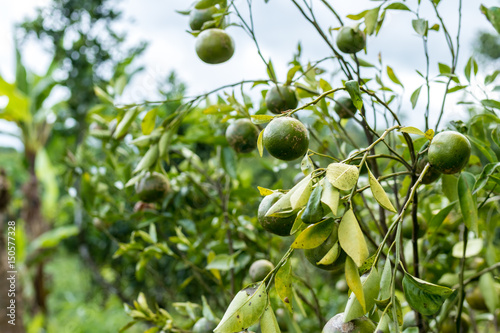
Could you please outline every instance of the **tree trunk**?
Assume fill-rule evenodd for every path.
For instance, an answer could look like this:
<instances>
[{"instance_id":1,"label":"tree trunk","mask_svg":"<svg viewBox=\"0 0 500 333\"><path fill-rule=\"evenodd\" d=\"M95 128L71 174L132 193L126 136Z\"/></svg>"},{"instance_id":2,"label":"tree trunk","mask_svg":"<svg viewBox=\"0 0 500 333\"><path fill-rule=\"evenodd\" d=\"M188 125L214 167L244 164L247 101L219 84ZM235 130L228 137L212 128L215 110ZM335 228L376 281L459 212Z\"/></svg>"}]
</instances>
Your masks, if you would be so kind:
<instances>
[{"instance_id":1,"label":"tree trunk","mask_svg":"<svg viewBox=\"0 0 500 333\"><path fill-rule=\"evenodd\" d=\"M10 274L6 273L11 270L8 266L8 258L7 243L5 235L7 229L7 222L5 214L9 203L9 187L6 175L4 170L0 168L0 332L5 333L20 333L25 332L22 318L22 293L17 274L16 279L15 297L9 291L11 283L7 279ZM11 300L15 300L15 317L11 316L7 316L11 311L7 309L11 305ZM15 321L11 320L15 318ZM10 324L15 323L15 325Z\"/></svg>"}]
</instances>

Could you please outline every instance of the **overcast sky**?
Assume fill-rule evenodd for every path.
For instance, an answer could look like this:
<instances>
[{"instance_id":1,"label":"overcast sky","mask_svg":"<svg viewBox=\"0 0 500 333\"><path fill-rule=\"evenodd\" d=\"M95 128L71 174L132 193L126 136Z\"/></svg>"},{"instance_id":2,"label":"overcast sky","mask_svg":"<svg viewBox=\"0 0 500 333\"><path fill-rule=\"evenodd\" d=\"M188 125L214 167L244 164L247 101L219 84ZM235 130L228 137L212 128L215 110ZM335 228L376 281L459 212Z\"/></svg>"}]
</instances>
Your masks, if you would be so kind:
<instances>
[{"instance_id":1,"label":"overcast sky","mask_svg":"<svg viewBox=\"0 0 500 333\"><path fill-rule=\"evenodd\" d=\"M203 93L221 85L247 79L261 79L267 77L264 65L258 56L253 42L240 28L232 26L227 29L235 40L236 52L230 61L217 65L208 65L199 60L194 50L195 38L185 31L189 28L188 18L174 11L187 9L192 1L182 0L122 0L119 6L124 10L124 18L119 27L128 31L130 44L146 39L150 46L139 60L147 69L136 78L126 92L126 100L139 102L144 99L155 98L153 82L174 70L188 86L190 94ZM302 42L303 60L314 61L330 55L328 48L315 31L301 15L291 1L272 0L266 5L263 0L253 0L253 7L256 32L264 57L272 58L279 80L285 80L289 62L298 42ZM412 13L401 11L390 11L387 16L383 27L378 37L370 36L367 41L367 53L358 56L376 64L377 55L381 52L385 65L391 65L406 89L404 108L411 110L409 99L410 93L424 82L416 73L415 69L425 72L422 41L411 28L411 19L415 18ZM0 74L11 82L14 77L14 55L12 37L14 24L34 15L36 7L50 4L49 0L4 1L0 15L0 43L3 49L0 53ZM472 43L479 29L495 32L479 10L480 2L487 6L499 5L499 0L463 0L463 12L460 59L458 72L462 75L465 62L472 52ZM451 58L442 33L430 32L429 40L431 76L438 74L437 61L450 65ZM51 57L35 45L29 45L24 51L24 60L33 71L42 73L46 68ZM362 9L374 7L380 3L363 0L341 1L329 1L339 12L341 16L358 13ZM439 6L452 36L456 34L458 15L457 0L443 0ZM338 27L338 23L330 12L326 11L319 1L314 0L317 18L326 31L329 27ZM438 112L442 96L441 86L437 85L432 89L431 115ZM437 20L427 0L423 0L420 16L429 20L431 27ZM420 102L408 121L422 124L424 104ZM466 116L460 107L450 107L444 120ZM325 63L324 68L330 71L339 69L334 62ZM406 1L412 9L417 1ZM240 4L245 8L246 1L240 0ZM232 15L231 20L236 23L237 18ZM347 24L355 23L346 19ZM422 102L426 96L422 93Z\"/></svg>"}]
</instances>

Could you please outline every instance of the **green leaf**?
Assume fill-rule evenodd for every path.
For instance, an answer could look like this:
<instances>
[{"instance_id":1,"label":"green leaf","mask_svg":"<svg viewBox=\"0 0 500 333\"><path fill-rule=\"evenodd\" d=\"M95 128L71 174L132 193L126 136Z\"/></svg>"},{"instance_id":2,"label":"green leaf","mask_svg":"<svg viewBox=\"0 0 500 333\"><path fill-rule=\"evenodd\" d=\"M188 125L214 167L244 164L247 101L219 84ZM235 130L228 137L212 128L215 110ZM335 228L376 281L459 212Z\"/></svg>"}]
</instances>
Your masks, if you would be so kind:
<instances>
[{"instance_id":1,"label":"green leaf","mask_svg":"<svg viewBox=\"0 0 500 333\"><path fill-rule=\"evenodd\" d=\"M460 207L465 225L471 230L478 234L478 215L476 203L472 195L472 190L473 184L469 184L465 177L465 173L462 173L458 180L458 195Z\"/></svg>"},{"instance_id":2,"label":"green leaf","mask_svg":"<svg viewBox=\"0 0 500 333\"><path fill-rule=\"evenodd\" d=\"M94 91L95 95L99 98L99 100L105 104L110 105L114 105L114 102L111 96L108 94L101 88L97 86L94 87Z\"/></svg>"},{"instance_id":3,"label":"green leaf","mask_svg":"<svg viewBox=\"0 0 500 333\"><path fill-rule=\"evenodd\" d=\"M432 217L429 223L429 233L432 233L439 228L446 218L453 209L456 204L456 200L454 202L442 209L435 215Z\"/></svg>"},{"instance_id":4,"label":"green leaf","mask_svg":"<svg viewBox=\"0 0 500 333\"><path fill-rule=\"evenodd\" d=\"M403 281L403 286L405 297L409 305L415 310L424 315L428 316L436 314L446 299L453 293L452 289L427 282L417 278L407 273L406 272Z\"/></svg>"},{"instance_id":5,"label":"green leaf","mask_svg":"<svg viewBox=\"0 0 500 333\"><path fill-rule=\"evenodd\" d=\"M442 186L441 190L450 201L456 201L458 200L458 196L457 185L458 179L456 176L443 174L441 178L442 180Z\"/></svg>"},{"instance_id":6,"label":"green leaf","mask_svg":"<svg viewBox=\"0 0 500 333\"><path fill-rule=\"evenodd\" d=\"M206 9L215 5L223 2L223 0L200 0L195 4L195 8L198 9Z\"/></svg>"},{"instance_id":7,"label":"green leaf","mask_svg":"<svg viewBox=\"0 0 500 333\"><path fill-rule=\"evenodd\" d=\"M324 178L322 181L323 187L323 192L321 198L321 202L328 206L332 212L334 216L336 216L338 212L338 208L340 200L340 192L335 188L334 188L328 180Z\"/></svg>"},{"instance_id":8,"label":"green leaf","mask_svg":"<svg viewBox=\"0 0 500 333\"><path fill-rule=\"evenodd\" d=\"M482 295L484 296L486 305L490 313L494 313L500 306L500 297L498 292L493 292L496 290L495 281L493 277L492 273L488 272L488 273L482 275L479 280L479 287Z\"/></svg>"},{"instance_id":9,"label":"green leaf","mask_svg":"<svg viewBox=\"0 0 500 333\"><path fill-rule=\"evenodd\" d=\"M485 99L481 100L481 103L484 107L489 108L493 108L500 109L500 102L496 100L490 99Z\"/></svg>"},{"instance_id":10,"label":"green leaf","mask_svg":"<svg viewBox=\"0 0 500 333\"><path fill-rule=\"evenodd\" d=\"M493 26L500 35L500 8L498 7L491 7L489 8L482 5L480 7L481 12L485 15L488 20Z\"/></svg>"},{"instance_id":11,"label":"green leaf","mask_svg":"<svg viewBox=\"0 0 500 333\"><path fill-rule=\"evenodd\" d=\"M428 21L424 19L415 19L417 20L412 20L412 25L415 31L418 34L422 36L427 36L428 30Z\"/></svg>"},{"instance_id":12,"label":"green leaf","mask_svg":"<svg viewBox=\"0 0 500 333\"><path fill-rule=\"evenodd\" d=\"M285 305L286 308L291 312L293 312L292 303L293 296L292 285L292 276L291 261L289 257L284 265L277 271L275 278L275 285L276 291L278 295Z\"/></svg>"},{"instance_id":13,"label":"green leaf","mask_svg":"<svg viewBox=\"0 0 500 333\"><path fill-rule=\"evenodd\" d=\"M347 191L352 189L356 185L359 175L359 171L357 166L349 165L342 163L331 163L327 168L326 177L331 184L338 189Z\"/></svg>"},{"instance_id":14,"label":"green leaf","mask_svg":"<svg viewBox=\"0 0 500 333\"><path fill-rule=\"evenodd\" d=\"M150 135L153 130L155 126L156 115L157 115L158 108L153 108L147 113L143 119L141 124L142 132L145 135Z\"/></svg>"},{"instance_id":15,"label":"green leaf","mask_svg":"<svg viewBox=\"0 0 500 333\"><path fill-rule=\"evenodd\" d=\"M414 109L417 103L421 90L422 86L421 86L415 90L412 94L410 99L412 104L412 109Z\"/></svg>"},{"instance_id":16,"label":"green leaf","mask_svg":"<svg viewBox=\"0 0 500 333\"><path fill-rule=\"evenodd\" d=\"M140 161L134 170L134 173L136 173L143 170L147 170L153 166L156 162L158 159L159 153L158 144L153 144L146 153Z\"/></svg>"},{"instance_id":17,"label":"green leaf","mask_svg":"<svg viewBox=\"0 0 500 333\"><path fill-rule=\"evenodd\" d=\"M471 56L468 60L465 68L464 73L468 81L470 81L471 73L473 69L475 75L476 73L477 75L478 67L477 63L475 60L473 56Z\"/></svg>"},{"instance_id":18,"label":"green leaf","mask_svg":"<svg viewBox=\"0 0 500 333\"><path fill-rule=\"evenodd\" d=\"M258 321L267 307L268 296L266 290L266 285L262 283L249 286L237 293L237 294L231 302L223 317L217 327L215 328L214 333L239 332L246 329Z\"/></svg>"},{"instance_id":19,"label":"green leaf","mask_svg":"<svg viewBox=\"0 0 500 333\"><path fill-rule=\"evenodd\" d=\"M204 110L203 111L204 114L221 114L228 113L234 110L234 108L232 105L226 104L215 104L217 105L212 105L208 107Z\"/></svg>"},{"instance_id":20,"label":"green leaf","mask_svg":"<svg viewBox=\"0 0 500 333\"><path fill-rule=\"evenodd\" d=\"M394 2L396 3L392 3L385 8L387 10L403 10L410 11L410 10L405 4L398 2Z\"/></svg>"},{"instance_id":21,"label":"green leaf","mask_svg":"<svg viewBox=\"0 0 500 333\"><path fill-rule=\"evenodd\" d=\"M353 103L357 110L359 110L362 108L363 104L360 91L358 82L354 80L350 80L345 83L345 86L353 102Z\"/></svg>"},{"instance_id":22,"label":"green leaf","mask_svg":"<svg viewBox=\"0 0 500 333\"><path fill-rule=\"evenodd\" d=\"M339 236L339 241L342 248L347 254L355 262L358 267L362 266L363 262L368 258L369 253L367 245L363 234L356 218L351 208L344 215L340 223L338 232Z\"/></svg>"},{"instance_id":23,"label":"green leaf","mask_svg":"<svg viewBox=\"0 0 500 333\"><path fill-rule=\"evenodd\" d=\"M469 258L478 255L481 251L483 247L483 240L481 239L473 239L468 241L467 246L465 253L465 258ZM462 258L463 254L464 246L464 242L460 241L453 246L452 252L452 256L456 258Z\"/></svg>"},{"instance_id":24,"label":"green leaf","mask_svg":"<svg viewBox=\"0 0 500 333\"><path fill-rule=\"evenodd\" d=\"M139 109L137 108L132 108L127 111L121 120L118 124L113 134L113 138L118 139L120 139L124 137L133 122L139 113Z\"/></svg>"},{"instance_id":25,"label":"green leaf","mask_svg":"<svg viewBox=\"0 0 500 333\"><path fill-rule=\"evenodd\" d=\"M379 204L384 208L390 211L395 213L397 212L383 188L374 176L368 167L367 167L369 175L369 182L371 191L374 197Z\"/></svg>"},{"instance_id":26,"label":"green leaf","mask_svg":"<svg viewBox=\"0 0 500 333\"><path fill-rule=\"evenodd\" d=\"M378 16L380 8L379 6L368 11L365 15L365 19L366 33L367 35L371 35L375 32L375 28L378 21Z\"/></svg>"},{"instance_id":27,"label":"green leaf","mask_svg":"<svg viewBox=\"0 0 500 333\"><path fill-rule=\"evenodd\" d=\"M323 218L324 214L323 208L321 203L321 199L323 188L320 182L312 191L310 195L302 215L302 221L309 224L318 222Z\"/></svg>"},{"instance_id":28,"label":"green leaf","mask_svg":"<svg viewBox=\"0 0 500 333\"><path fill-rule=\"evenodd\" d=\"M487 142L480 140L468 135L466 135L469 140L489 161L489 162L493 163L498 162L498 159L495 153L489 146L489 142Z\"/></svg>"},{"instance_id":29,"label":"green leaf","mask_svg":"<svg viewBox=\"0 0 500 333\"><path fill-rule=\"evenodd\" d=\"M300 233L295 240L291 246L292 248L309 249L315 248L322 244L330 235L333 229L335 221L331 218L330 218L323 221L309 226Z\"/></svg>"},{"instance_id":30,"label":"green leaf","mask_svg":"<svg viewBox=\"0 0 500 333\"><path fill-rule=\"evenodd\" d=\"M480 190L486 185L492 175L496 173L498 168L500 167L500 163L488 163L483 169L483 170L478 178L475 183L474 187L473 194L477 193Z\"/></svg>"},{"instance_id":31,"label":"green leaf","mask_svg":"<svg viewBox=\"0 0 500 333\"><path fill-rule=\"evenodd\" d=\"M215 269L225 271L227 271L235 267L235 257L240 253L237 253L232 255L224 254L219 254L212 258L205 268L208 270Z\"/></svg>"},{"instance_id":32,"label":"green leaf","mask_svg":"<svg viewBox=\"0 0 500 333\"><path fill-rule=\"evenodd\" d=\"M348 18L352 20L359 20L364 17L369 10L365 10L360 13L358 14L350 14L346 16Z\"/></svg>"},{"instance_id":33,"label":"green leaf","mask_svg":"<svg viewBox=\"0 0 500 333\"><path fill-rule=\"evenodd\" d=\"M203 317L204 317L210 321L215 322L219 321L217 320L219 319L215 316L204 295L202 295L202 309Z\"/></svg>"},{"instance_id":34,"label":"green leaf","mask_svg":"<svg viewBox=\"0 0 500 333\"><path fill-rule=\"evenodd\" d=\"M387 66L387 73L390 80L399 85L402 87L404 86L402 84L395 74L393 69L389 66Z\"/></svg>"},{"instance_id":35,"label":"green leaf","mask_svg":"<svg viewBox=\"0 0 500 333\"><path fill-rule=\"evenodd\" d=\"M451 69L450 66L447 65L442 63L438 63L439 70L440 74L446 74L451 73Z\"/></svg>"},{"instance_id":36,"label":"green leaf","mask_svg":"<svg viewBox=\"0 0 500 333\"><path fill-rule=\"evenodd\" d=\"M351 257L347 256L345 264L345 271L346 281L351 291L353 292L362 308L364 310L366 309L365 296L364 298L363 287L360 278L358 270L355 263Z\"/></svg>"},{"instance_id":37,"label":"green leaf","mask_svg":"<svg viewBox=\"0 0 500 333\"><path fill-rule=\"evenodd\" d=\"M32 118L30 111L30 100L27 96L17 89L15 85L7 82L0 76L0 96L7 96L9 100L7 105L4 109L0 110L0 119L4 119L8 121L13 121L17 123L25 122L27 123L31 122Z\"/></svg>"},{"instance_id":38,"label":"green leaf","mask_svg":"<svg viewBox=\"0 0 500 333\"><path fill-rule=\"evenodd\" d=\"M350 296L344 311L344 322L348 322L354 319L362 316L366 313L371 311L371 310L375 304L375 300L379 293L380 276L375 266L371 271L366 279L362 283L363 293L365 302L365 306L363 307L356 297Z\"/></svg>"},{"instance_id":39,"label":"green leaf","mask_svg":"<svg viewBox=\"0 0 500 333\"><path fill-rule=\"evenodd\" d=\"M422 136L425 136L425 133L419 129L414 127L408 126L409 127L404 127L399 130L401 132L407 133L414 134Z\"/></svg>"},{"instance_id":40,"label":"green leaf","mask_svg":"<svg viewBox=\"0 0 500 333\"><path fill-rule=\"evenodd\" d=\"M291 84L295 75L302 67L303 66L298 65L294 65L287 73L287 80L285 84L287 86Z\"/></svg>"},{"instance_id":41,"label":"green leaf","mask_svg":"<svg viewBox=\"0 0 500 333\"><path fill-rule=\"evenodd\" d=\"M264 130L261 130L259 134L257 142L257 146L260 157L264 156L263 155L263 149L264 151L263 144L263 134Z\"/></svg>"},{"instance_id":42,"label":"green leaf","mask_svg":"<svg viewBox=\"0 0 500 333\"><path fill-rule=\"evenodd\" d=\"M381 279L380 282L380 286L379 299L386 299L390 297L391 295L392 269L390 259L386 259L382 273Z\"/></svg>"},{"instance_id":43,"label":"green leaf","mask_svg":"<svg viewBox=\"0 0 500 333\"><path fill-rule=\"evenodd\" d=\"M55 228L44 233L39 236L31 242L30 246L33 250L38 249L44 249L51 248L56 246L63 240L76 235L80 232L77 226L72 225L70 226L64 226Z\"/></svg>"},{"instance_id":44,"label":"green leaf","mask_svg":"<svg viewBox=\"0 0 500 333\"><path fill-rule=\"evenodd\" d=\"M223 168L226 172L231 178L235 179L237 178L236 163L237 165L236 159L236 155L234 151L234 150L229 147L224 147L221 152L221 164Z\"/></svg>"},{"instance_id":45,"label":"green leaf","mask_svg":"<svg viewBox=\"0 0 500 333\"><path fill-rule=\"evenodd\" d=\"M254 124L262 124L267 123L274 119L274 116L266 115L251 115L251 119Z\"/></svg>"},{"instance_id":46,"label":"green leaf","mask_svg":"<svg viewBox=\"0 0 500 333\"><path fill-rule=\"evenodd\" d=\"M275 72L272 61L270 60L269 60L267 68L267 72L269 77L273 82L277 82L277 78Z\"/></svg>"},{"instance_id":47,"label":"green leaf","mask_svg":"<svg viewBox=\"0 0 500 333\"><path fill-rule=\"evenodd\" d=\"M260 324L261 330L262 333L279 333L281 332L275 315L269 301L268 302L268 306L265 310L260 320Z\"/></svg>"}]
</instances>

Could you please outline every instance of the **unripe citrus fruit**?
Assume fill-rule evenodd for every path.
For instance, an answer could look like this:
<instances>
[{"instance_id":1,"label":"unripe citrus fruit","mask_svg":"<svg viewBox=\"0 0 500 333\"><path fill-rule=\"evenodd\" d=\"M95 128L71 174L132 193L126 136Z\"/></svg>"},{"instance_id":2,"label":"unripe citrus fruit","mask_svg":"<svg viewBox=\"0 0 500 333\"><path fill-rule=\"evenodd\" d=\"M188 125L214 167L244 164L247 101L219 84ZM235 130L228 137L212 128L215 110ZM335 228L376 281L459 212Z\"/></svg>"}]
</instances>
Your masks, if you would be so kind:
<instances>
[{"instance_id":1,"label":"unripe citrus fruit","mask_svg":"<svg viewBox=\"0 0 500 333\"><path fill-rule=\"evenodd\" d=\"M140 200L146 202L153 202L158 201L164 198L169 191L170 187L168 180L165 176L156 172L147 174L138 181L135 186L135 190Z\"/></svg>"},{"instance_id":2,"label":"unripe citrus fruit","mask_svg":"<svg viewBox=\"0 0 500 333\"><path fill-rule=\"evenodd\" d=\"M282 111L286 111L290 109L295 109L298 104L298 100L294 89L289 86L278 85L278 86L275 85L268 91L266 97L265 101L267 109L271 112L277 114L281 114Z\"/></svg>"},{"instance_id":3,"label":"unripe citrus fruit","mask_svg":"<svg viewBox=\"0 0 500 333\"><path fill-rule=\"evenodd\" d=\"M214 329L215 329L217 325L213 322L204 317L201 317L195 324L192 329L192 333L212 333Z\"/></svg>"},{"instance_id":4,"label":"unripe citrus fruit","mask_svg":"<svg viewBox=\"0 0 500 333\"><path fill-rule=\"evenodd\" d=\"M429 147L428 154L429 163L438 171L445 174L453 174L459 172L467 165L471 152L471 146L469 140L463 135L454 131L445 131L436 135L432 140Z\"/></svg>"},{"instance_id":5,"label":"unripe citrus fruit","mask_svg":"<svg viewBox=\"0 0 500 333\"><path fill-rule=\"evenodd\" d=\"M485 302L485 299L479 287L477 286L471 290L468 291L466 295L466 299L468 304L469 304L472 309L483 311L487 311L488 309Z\"/></svg>"},{"instance_id":6,"label":"unripe citrus fruit","mask_svg":"<svg viewBox=\"0 0 500 333\"><path fill-rule=\"evenodd\" d=\"M257 141L259 133L258 128L248 119L239 119L229 125L226 131L226 138L229 144L236 152L241 153L248 153L254 150L257 145Z\"/></svg>"},{"instance_id":7,"label":"unripe citrus fruit","mask_svg":"<svg viewBox=\"0 0 500 333\"><path fill-rule=\"evenodd\" d=\"M273 120L268 124L264 130L263 137L263 144L271 155L276 158L281 160L290 161L304 156L308 149L309 143L309 136L307 128L297 119L289 117L281 117Z\"/></svg>"},{"instance_id":8,"label":"unripe citrus fruit","mask_svg":"<svg viewBox=\"0 0 500 333\"><path fill-rule=\"evenodd\" d=\"M267 211L284 195L278 191L263 198L259 206L258 211L258 219L263 228L267 231L280 236L289 236L296 217L296 214L291 215L293 216L285 217L265 216Z\"/></svg>"},{"instance_id":9,"label":"unripe citrus fruit","mask_svg":"<svg viewBox=\"0 0 500 333\"><path fill-rule=\"evenodd\" d=\"M339 313L330 319L324 327L321 333L372 333L376 330L376 325L368 318L364 316L355 319L344 324L344 313Z\"/></svg>"},{"instance_id":10,"label":"unripe citrus fruit","mask_svg":"<svg viewBox=\"0 0 500 333\"><path fill-rule=\"evenodd\" d=\"M201 32L198 36L195 44L196 52L201 60L209 64L217 64L222 63L230 59L234 53L235 48L232 37L223 30L213 28L215 29L208 29Z\"/></svg>"},{"instance_id":11,"label":"unripe citrus fruit","mask_svg":"<svg viewBox=\"0 0 500 333\"><path fill-rule=\"evenodd\" d=\"M348 26L344 26L339 30L336 41L337 46L339 50L345 53L356 53L360 51L365 47L366 43L366 39L365 35L362 31L357 28L350 27Z\"/></svg>"},{"instance_id":12,"label":"unripe citrus fruit","mask_svg":"<svg viewBox=\"0 0 500 333\"><path fill-rule=\"evenodd\" d=\"M332 232L328 238L321 245L317 247L312 249L308 249L304 250L304 254L306 258L311 264L320 269L332 271L336 272L341 271L344 267L346 254L342 249L339 256L332 264L326 265L318 264L332 248L338 240L338 225L334 223L334 228Z\"/></svg>"},{"instance_id":13,"label":"unripe citrus fruit","mask_svg":"<svg viewBox=\"0 0 500 333\"><path fill-rule=\"evenodd\" d=\"M202 29L203 25L205 22L213 20L213 14L217 13L217 8L214 6L204 9L199 9L193 8L190 13L189 20L189 24L191 28L193 31L200 30Z\"/></svg>"},{"instance_id":14,"label":"unripe citrus fruit","mask_svg":"<svg viewBox=\"0 0 500 333\"><path fill-rule=\"evenodd\" d=\"M431 166L427 171L423 178L422 179L422 184L430 184L440 178L441 174L435 167ZM425 153L419 156L417 163L416 173L419 175L423 170L429 161L428 158L428 152ZM428 146L430 142L426 142L423 146L421 150L421 151L425 150Z\"/></svg>"},{"instance_id":15,"label":"unripe citrus fruit","mask_svg":"<svg viewBox=\"0 0 500 333\"><path fill-rule=\"evenodd\" d=\"M439 332L442 333L458 333L456 327L456 318L448 317L445 321L441 326ZM469 330L470 324L470 320L469 316L462 312L460 328L460 332L468 332Z\"/></svg>"},{"instance_id":16,"label":"unripe citrus fruit","mask_svg":"<svg viewBox=\"0 0 500 333\"><path fill-rule=\"evenodd\" d=\"M402 234L404 238L411 239L413 234L413 221L411 216L407 215L404 219L402 223L403 223L402 228ZM425 235L428 228L428 226L424 218L420 215L418 215L417 218L418 223L419 227L418 234L417 238L421 238Z\"/></svg>"},{"instance_id":17,"label":"unripe citrus fruit","mask_svg":"<svg viewBox=\"0 0 500 333\"><path fill-rule=\"evenodd\" d=\"M262 259L255 261L250 267L249 271L249 275L252 281L254 282L261 281L274 269L274 265L269 261L264 259Z\"/></svg>"},{"instance_id":18,"label":"unripe citrus fruit","mask_svg":"<svg viewBox=\"0 0 500 333\"><path fill-rule=\"evenodd\" d=\"M357 110L353 103L352 99L348 97L344 96L342 96L335 101L334 110L339 116L340 118L344 119L353 117Z\"/></svg>"}]
</instances>

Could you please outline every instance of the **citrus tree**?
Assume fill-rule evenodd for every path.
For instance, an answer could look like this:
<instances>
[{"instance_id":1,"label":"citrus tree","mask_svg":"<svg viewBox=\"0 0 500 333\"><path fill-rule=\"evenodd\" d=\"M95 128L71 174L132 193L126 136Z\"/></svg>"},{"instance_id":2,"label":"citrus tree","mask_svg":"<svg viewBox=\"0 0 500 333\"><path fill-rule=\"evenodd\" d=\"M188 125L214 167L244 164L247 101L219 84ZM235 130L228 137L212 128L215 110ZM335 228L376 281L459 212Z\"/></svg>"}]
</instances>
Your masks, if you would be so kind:
<instances>
[{"instance_id":1,"label":"citrus tree","mask_svg":"<svg viewBox=\"0 0 500 333\"><path fill-rule=\"evenodd\" d=\"M141 321L150 326L148 332L214 332L227 333L247 331L276 332L495 332L498 328L500 286L495 275L499 273L499 163L500 149L497 71L483 72L473 56L460 54L461 21L468 18L458 0L452 25L443 18L440 0L427 1L433 11L423 18L420 2L375 1L373 8L353 9L351 27L329 1L290 1L330 51L312 61L302 60L300 44L285 78L278 78L269 59L263 56L256 37L252 1L200 0L185 11L196 46L194 51L208 66L229 61L239 45L230 35L230 29L242 28L255 43L256 50L267 68L268 77L216 87L203 95L187 97L182 93L167 93L164 100L128 105L115 104L112 89L98 89L103 106L92 109L88 116L94 123L91 134L103 148L95 154L96 141L84 143L72 163L75 174L83 171L81 199L94 224L112 244L105 251L113 251L118 275L112 280L137 300L125 306L132 320L124 330ZM410 94L405 93L405 83L379 55L377 64L363 60L367 38L373 46L388 14L412 17L410 23L423 44L422 56L427 60L423 73L416 69L423 84ZM442 35L451 56L430 64L428 40ZM466 104L469 120L442 123L444 113ZM500 30L499 7L479 7L496 30ZM317 9L329 12L332 26L322 26L316 19ZM408 124L404 110L411 107L420 120ZM251 97L250 89L261 91L261 99ZM465 69L457 67L465 56Z\"/></svg>"}]
</instances>

